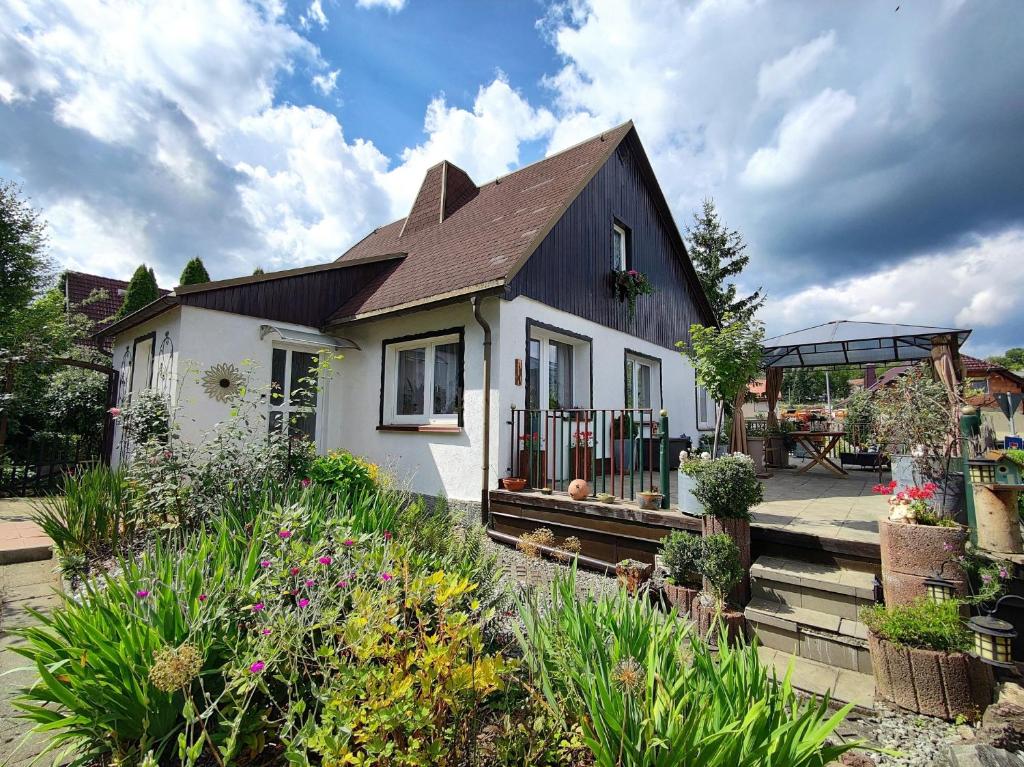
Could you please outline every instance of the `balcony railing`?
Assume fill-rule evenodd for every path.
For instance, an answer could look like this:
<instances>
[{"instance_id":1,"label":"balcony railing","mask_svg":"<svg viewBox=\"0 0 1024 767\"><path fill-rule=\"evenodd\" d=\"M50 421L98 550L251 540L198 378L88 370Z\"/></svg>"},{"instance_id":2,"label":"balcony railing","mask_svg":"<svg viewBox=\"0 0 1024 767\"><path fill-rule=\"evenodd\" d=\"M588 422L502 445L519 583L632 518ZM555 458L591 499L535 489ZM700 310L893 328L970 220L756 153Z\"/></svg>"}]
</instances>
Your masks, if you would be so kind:
<instances>
[{"instance_id":1,"label":"balcony railing","mask_svg":"<svg viewBox=\"0 0 1024 767\"><path fill-rule=\"evenodd\" d=\"M510 462L509 475L524 478L530 487L565 491L572 480L578 478L588 481L594 494L606 493L622 500L635 500L640 491L662 492L662 508L669 508L668 446L668 417L647 408L586 409L518 409L513 407L509 427Z\"/></svg>"}]
</instances>

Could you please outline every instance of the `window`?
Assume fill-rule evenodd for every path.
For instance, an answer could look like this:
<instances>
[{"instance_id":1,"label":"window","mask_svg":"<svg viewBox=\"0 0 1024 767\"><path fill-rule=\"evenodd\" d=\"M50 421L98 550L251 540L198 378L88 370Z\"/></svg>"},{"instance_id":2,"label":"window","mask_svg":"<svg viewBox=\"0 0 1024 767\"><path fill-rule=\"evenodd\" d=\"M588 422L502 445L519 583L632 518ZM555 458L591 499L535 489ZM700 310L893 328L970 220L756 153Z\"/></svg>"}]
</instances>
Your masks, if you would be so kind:
<instances>
[{"instance_id":1,"label":"window","mask_svg":"<svg viewBox=\"0 0 1024 767\"><path fill-rule=\"evenodd\" d=\"M457 333L401 341L385 342L385 379L382 424L404 425L459 424L462 404L462 379L463 347L461 334Z\"/></svg>"},{"instance_id":2,"label":"window","mask_svg":"<svg viewBox=\"0 0 1024 767\"><path fill-rule=\"evenodd\" d=\"M628 239L626 229L622 226L614 223L612 235L612 247L613 269L620 271L624 271L628 269L629 258L628 247Z\"/></svg>"},{"instance_id":3,"label":"window","mask_svg":"<svg viewBox=\"0 0 1024 767\"><path fill-rule=\"evenodd\" d=\"M589 369L591 339L584 336L577 336L569 332L528 319L527 328L526 405L527 409L568 409L590 401L590 386L588 376L578 373Z\"/></svg>"},{"instance_id":4,"label":"window","mask_svg":"<svg viewBox=\"0 0 1024 767\"><path fill-rule=\"evenodd\" d=\"M549 340L548 367L548 405L549 409L571 408L573 404L573 347L569 344L554 340Z\"/></svg>"},{"instance_id":5,"label":"window","mask_svg":"<svg viewBox=\"0 0 1024 767\"><path fill-rule=\"evenodd\" d=\"M653 359L634 354L627 353L625 361L625 405L630 408L659 409L661 396L660 387L659 363Z\"/></svg>"},{"instance_id":6,"label":"window","mask_svg":"<svg viewBox=\"0 0 1024 767\"><path fill-rule=\"evenodd\" d=\"M710 398L706 389L698 384L696 388L697 418L697 427L701 430L713 430L715 423L715 402Z\"/></svg>"},{"instance_id":7,"label":"window","mask_svg":"<svg viewBox=\"0 0 1024 767\"><path fill-rule=\"evenodd\" d=\"M269 411L269 428L271 432L281 431L284 423L288 423L290 436L303 436L314 442L317 438L316 422L317 418L318 390L317 371L319 361L316 353L274 347L272 352L271 373L271 387Z\"/></svg>"},{"instance_id":8,"label":"window","mask_svg":"<svg viewBox=\"0 0 1024 767\"><path fill-rule=\"evenodd\" d=\"M139 392L151 387L154 356L155 333L151 333L135 340L133 346L129 392Z\"/></svg>"}]
</instances>

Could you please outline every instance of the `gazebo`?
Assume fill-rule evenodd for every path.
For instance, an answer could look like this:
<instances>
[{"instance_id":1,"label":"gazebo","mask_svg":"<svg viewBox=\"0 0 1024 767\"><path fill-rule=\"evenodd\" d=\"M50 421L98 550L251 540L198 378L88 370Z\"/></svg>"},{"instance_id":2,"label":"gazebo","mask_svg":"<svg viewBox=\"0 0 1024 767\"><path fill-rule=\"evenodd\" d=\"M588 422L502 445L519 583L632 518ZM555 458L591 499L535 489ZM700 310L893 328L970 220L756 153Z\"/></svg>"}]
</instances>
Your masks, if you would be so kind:
<instances>
[{"instance_id":1,"label":"gazebo","mask_svg":"<svg viewBox=\"0 0 1024 767\"><path fill-rule=\"evenodd\" d=\"M946 387L952 408L959 404L958 385L962 378L959 350L972 331L964 329L843 320L830 322L766 339L763 344L763 362L766 372L766 395L768 407L768 428L773 429L779 427L775 409L781 392L783 371L788 368L826 368L855 365L884 364L932 359L937 375ZM740 422L734 432L743 430L741 406L737 411Z\"/></svg>"}]
</instances>

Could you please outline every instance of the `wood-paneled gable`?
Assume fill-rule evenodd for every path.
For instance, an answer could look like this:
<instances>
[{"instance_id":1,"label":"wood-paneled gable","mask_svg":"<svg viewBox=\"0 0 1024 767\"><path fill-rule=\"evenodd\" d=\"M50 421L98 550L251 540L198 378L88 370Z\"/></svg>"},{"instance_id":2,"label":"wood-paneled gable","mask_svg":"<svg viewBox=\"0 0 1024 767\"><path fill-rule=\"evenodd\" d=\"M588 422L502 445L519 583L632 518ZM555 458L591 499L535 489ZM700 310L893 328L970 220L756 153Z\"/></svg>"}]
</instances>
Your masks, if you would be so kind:
<instances>
[{"instance_id":1,"label":"wood-paneled gable","mask_svg":"<svg viewBox=\"0 0 1024 767\"><path fill-rule=\"evenodd\" d=\"M711 322L708 305L694 273L635 131L631 131L557 222L507 288L506 297L527 296L551 306L672 349L676 341L687 340L690 324ZM626 303L617 300L612 285L612 232L615 222L627 227L631 267L646 274L656 291L638 298L635 317L630 320Z\"/></svg>"}]
</instances>

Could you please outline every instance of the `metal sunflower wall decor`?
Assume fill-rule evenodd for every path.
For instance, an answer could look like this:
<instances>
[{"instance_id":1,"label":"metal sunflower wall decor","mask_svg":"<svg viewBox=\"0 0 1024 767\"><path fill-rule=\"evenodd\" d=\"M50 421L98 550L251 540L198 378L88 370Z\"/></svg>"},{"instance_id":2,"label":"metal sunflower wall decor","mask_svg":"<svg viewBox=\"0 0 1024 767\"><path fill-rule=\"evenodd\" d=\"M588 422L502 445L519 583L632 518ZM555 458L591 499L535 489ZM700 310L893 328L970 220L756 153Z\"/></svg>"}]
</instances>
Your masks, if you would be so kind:
<instances>
[{"instance_id":1,"label":"metal sunflower wall decor","mask_svg":"<svg viewBox=\"0 0 1024 767\"><path fill-rule=\"evenodd\" d=\"M242 380L241 374L237 367L228 363L219 363L210 367L202 376L202 384L205 391L211 398L223 402L238 393Z\"/></svg>"}]
</instances>

